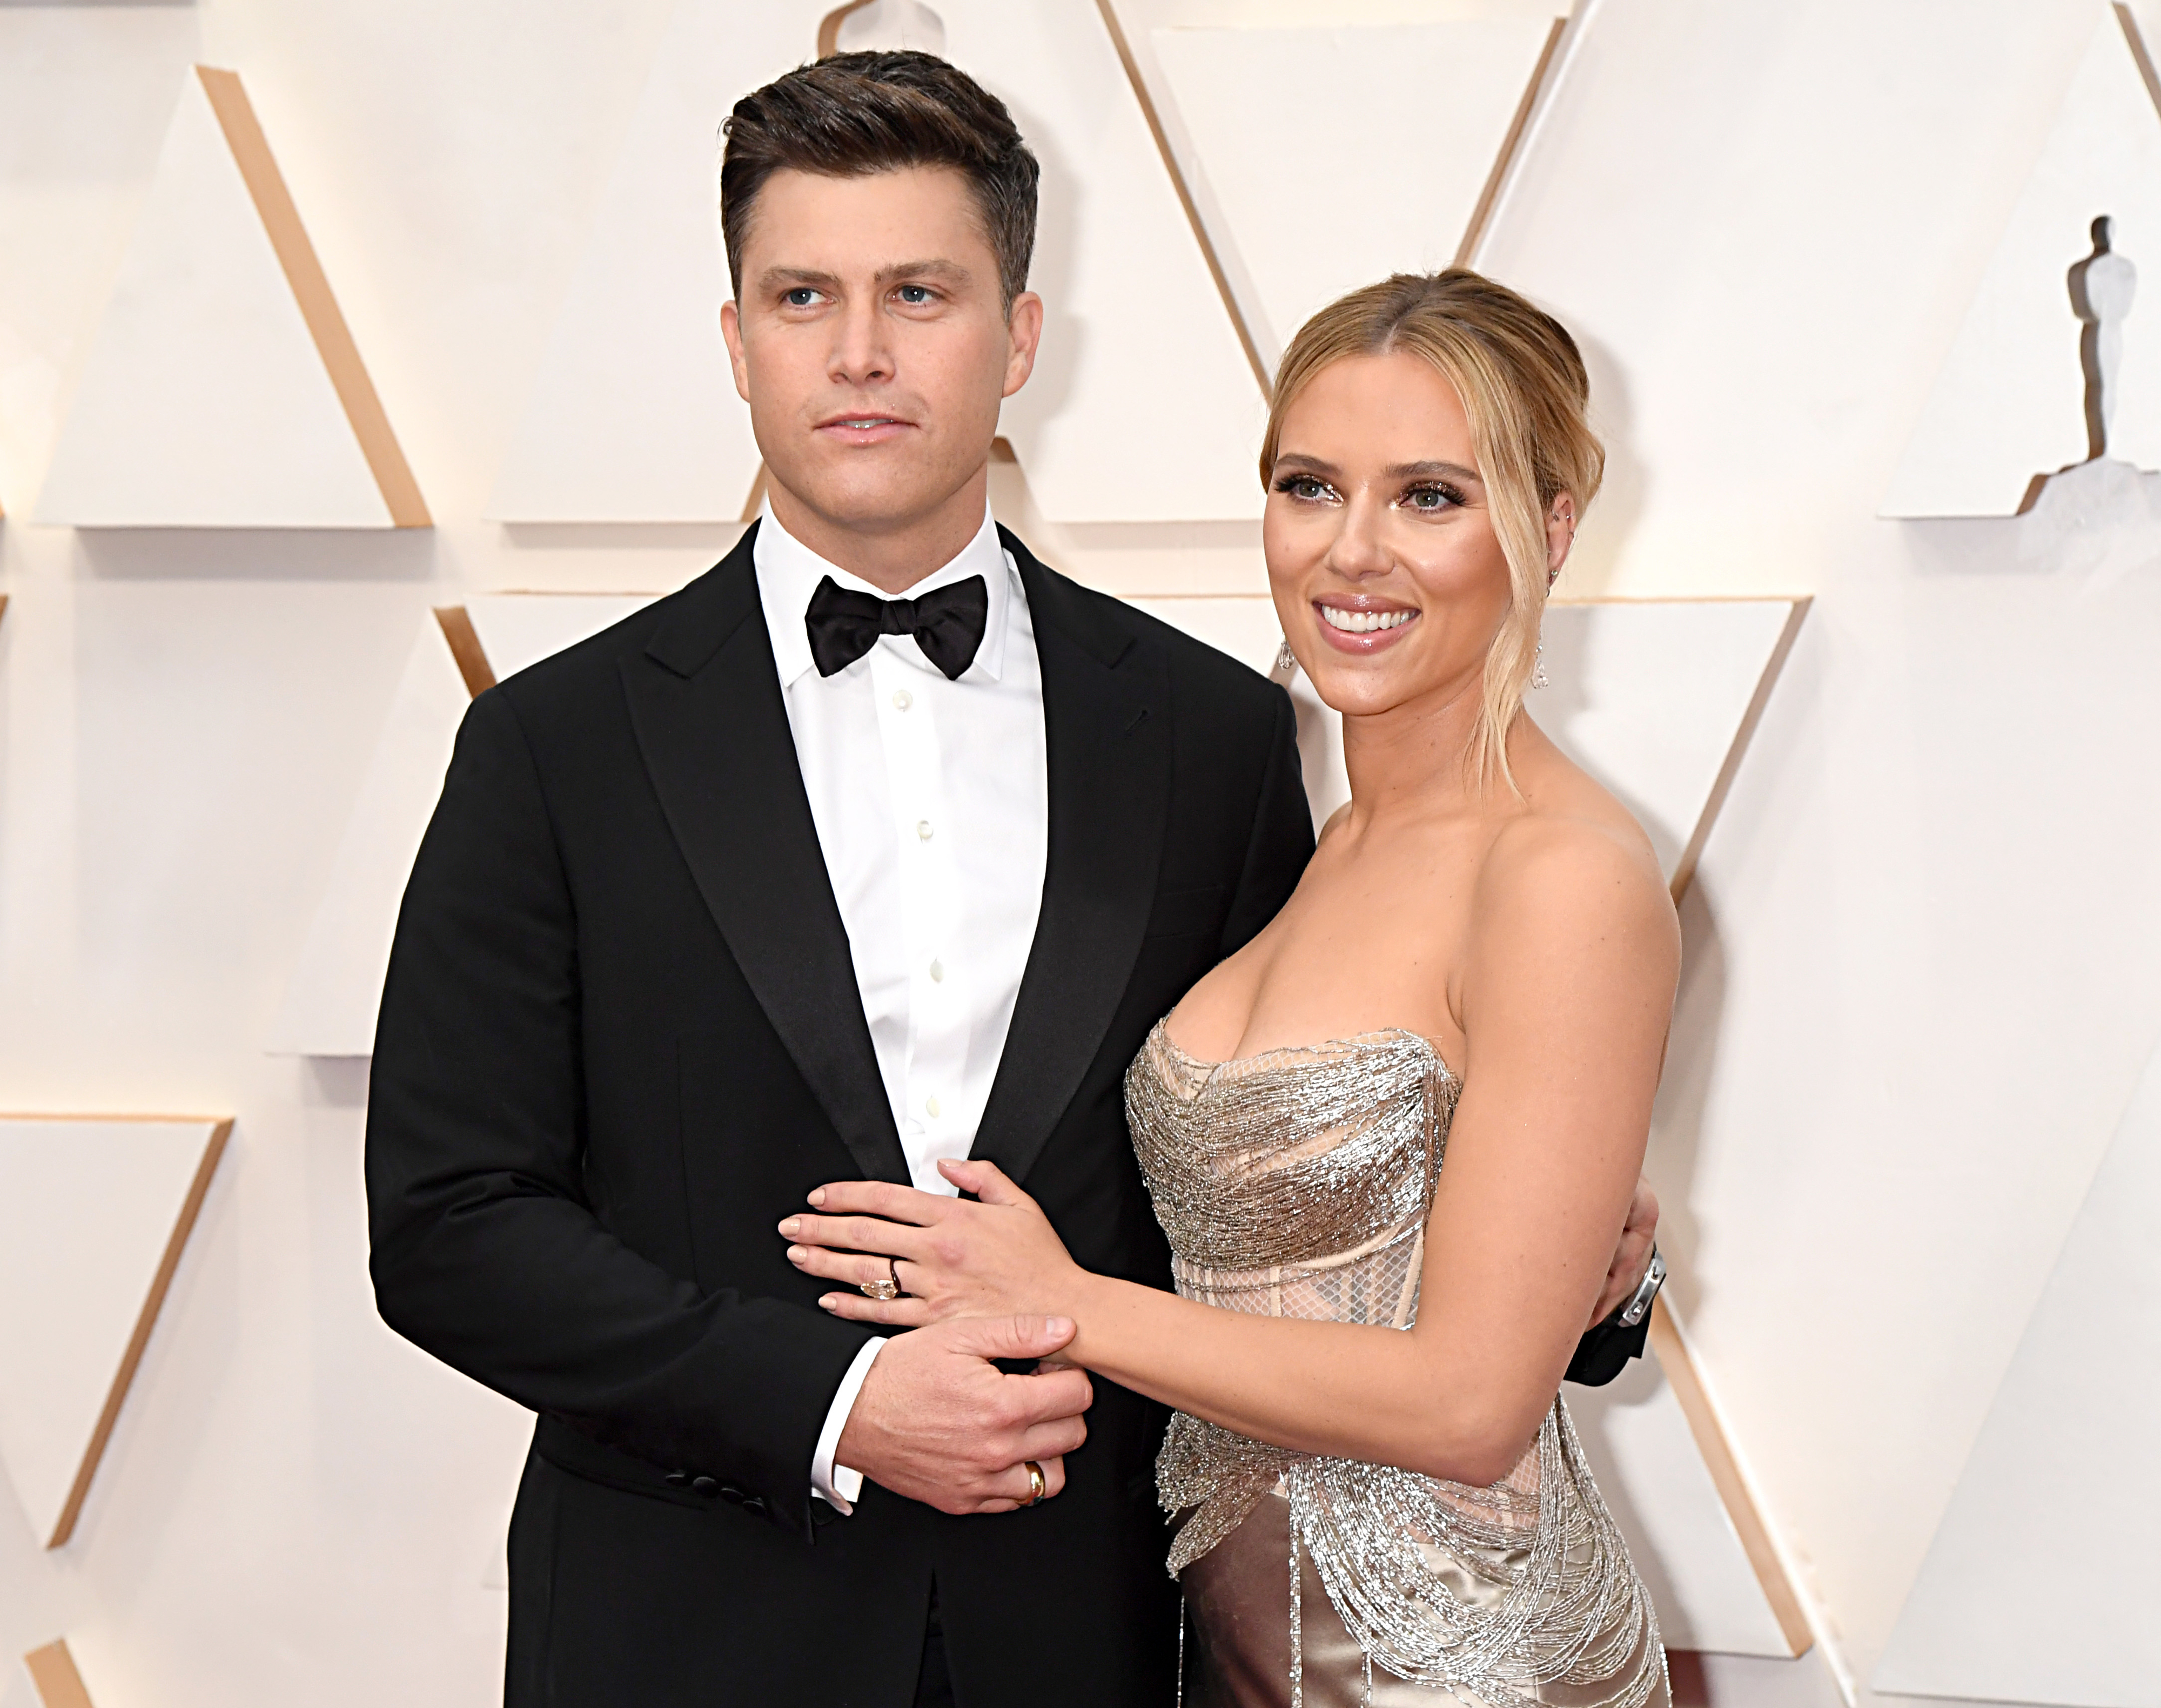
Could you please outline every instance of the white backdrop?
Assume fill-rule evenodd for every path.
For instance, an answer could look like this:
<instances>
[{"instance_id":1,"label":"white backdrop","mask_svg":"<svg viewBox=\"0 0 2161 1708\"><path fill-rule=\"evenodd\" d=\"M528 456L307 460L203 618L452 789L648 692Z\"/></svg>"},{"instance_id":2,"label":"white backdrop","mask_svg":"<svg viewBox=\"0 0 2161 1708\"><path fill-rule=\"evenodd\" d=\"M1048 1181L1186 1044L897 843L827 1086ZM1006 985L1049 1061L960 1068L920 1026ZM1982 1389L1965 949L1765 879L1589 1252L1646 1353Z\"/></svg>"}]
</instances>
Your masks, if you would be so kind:
<instances>
[{"instance_id":1,"label":"white backdrop","mask_svg":"<svg viewBox=\"0 0 2161 1708\"><path fill-rule=\"evenodd\" d=\"M665 0L204 0L202 4L0 6L0 1108L229 1112L240 1122L74 1544L51 1557L0 1493L0 1708L34 1701L13 1655L65 1632L100 1706L484 1702L496 1693L503 1604L497 1560L525 1430L522 1415L398 1343L375 1320L364 1275L359 1067L265 1054L280 997L425 608L476 591L669 587L717 556L732 529L507 528L482 519L669 14ZM1585 341L1613 461L1567 590L1575 594L1815 593L1818 600L1684 909L1690 960L1652 1159L1692 1338L1862 1697L2161 1023L2161 815L2149 778L2161 718L2161 565L2078 571L2021 554L2021 522L1891 523L1874 515L2094 26L2085 0L1594 0L1480 260L1557 310ZM74 533L29 525L74 371L111 289L186 65L238 66L439 526L397 535ZM1065 567L1120 591L1247 591L1260 586L1248 525L1074 529L1040 541ZM1422 23L1446 0L1276 4L1281 18ZM2160 255L2146 264L2148 315L2161 314Z\"/></svg>"}]
</instances>

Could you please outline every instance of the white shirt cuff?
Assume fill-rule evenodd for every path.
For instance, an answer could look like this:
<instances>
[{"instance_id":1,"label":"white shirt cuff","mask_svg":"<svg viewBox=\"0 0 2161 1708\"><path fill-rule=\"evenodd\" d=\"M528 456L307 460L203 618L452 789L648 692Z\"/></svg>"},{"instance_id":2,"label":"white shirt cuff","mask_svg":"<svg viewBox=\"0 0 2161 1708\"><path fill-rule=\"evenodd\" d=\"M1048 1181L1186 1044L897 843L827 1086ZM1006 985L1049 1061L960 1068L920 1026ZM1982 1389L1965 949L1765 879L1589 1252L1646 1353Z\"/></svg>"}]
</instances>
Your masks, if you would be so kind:
<instances>
[{"instance_id":1,"label":"white shirt cuff","mask_svg":"<svg viewBox=\"0 0 2161 1708\"><path fill-rule=\"evenodd\" d=\"M836 1389L816 1445L811 1470L812 1492L844 1515L852 1514L852 1502L860 1497L862 1480L861 1471L834 1462L839 1440L868 1371L886 1343L883 1336L873 1336L861 1347Z\"/></svg>"}]
</instances>

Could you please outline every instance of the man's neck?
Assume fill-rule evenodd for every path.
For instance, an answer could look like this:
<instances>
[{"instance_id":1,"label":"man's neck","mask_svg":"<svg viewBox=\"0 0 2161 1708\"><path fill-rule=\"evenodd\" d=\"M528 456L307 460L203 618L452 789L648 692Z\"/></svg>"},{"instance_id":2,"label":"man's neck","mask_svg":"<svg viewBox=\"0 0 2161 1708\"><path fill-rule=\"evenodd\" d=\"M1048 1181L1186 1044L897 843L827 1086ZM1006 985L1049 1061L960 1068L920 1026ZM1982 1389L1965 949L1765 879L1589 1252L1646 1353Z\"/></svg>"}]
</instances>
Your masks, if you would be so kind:
<instances>
[{"instance_id":1,"label":"man's neck","mask_svg":"<svg viewBox=\"0 0 2161 1708\"><path fill-rule=\"evenodd\" d=\"M770 483L766 495L774 518L789 535L820 558L896 597L947 565L968 545L982 527L987 498L987 461L983 468L948 499L927 513L896 524L857 526L812 508L775 481Z\"/></svg>"}]
</instances>

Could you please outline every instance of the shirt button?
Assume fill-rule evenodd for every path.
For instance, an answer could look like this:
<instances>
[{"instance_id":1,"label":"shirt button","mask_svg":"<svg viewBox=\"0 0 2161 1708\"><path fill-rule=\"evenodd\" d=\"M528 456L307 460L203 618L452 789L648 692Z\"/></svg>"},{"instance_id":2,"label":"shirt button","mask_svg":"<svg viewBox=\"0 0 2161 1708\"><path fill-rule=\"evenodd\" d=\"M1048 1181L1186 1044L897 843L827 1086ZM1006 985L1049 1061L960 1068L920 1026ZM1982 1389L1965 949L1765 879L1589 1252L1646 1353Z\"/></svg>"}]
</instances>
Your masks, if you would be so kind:
<instances>
[{"instance_id":1,"label":"shirt button","mask_svg":"<svg viewBox=\"0 0 2161 1708\"><path fill-rule=\"evenodd\" d=\"M938 1098L934 1095L927 1098L925 1103L926 1114L934 1118L937 1117L940 1112L940 1105Z\"/></svg>"},{"instance_id":2,"label":"shirt button","mask_svg":"<svg viewBox=\"0 0 2161 1708\"><path fill-rule=\"evenodd\" d=\"M914 702L912 694L905 689L896 690L892 698L892 703L895 709L903 711L909 710Z\"/></svg>"},{"instance_id":3,"label":"shirt button","mask_svg":"<svg viewBox=\"0 0 2161 1708\"><path fill-rule=\"evenodd\" d=\"M934 982L942 982L944 976L944 970L940 961L934 959L929 967L929 976Z\"/></svg>"},{"instance_id":4,"label":"shirt button","mask_svg":"<svg viewBox=\"0 0 2161 1708\"><path fill-rule=\"evenodd\" d=\"M926 819L919 821L915 828L919 840L927 841L932 838L934 832L930 821Z\"/></svg>"}]
</instances>

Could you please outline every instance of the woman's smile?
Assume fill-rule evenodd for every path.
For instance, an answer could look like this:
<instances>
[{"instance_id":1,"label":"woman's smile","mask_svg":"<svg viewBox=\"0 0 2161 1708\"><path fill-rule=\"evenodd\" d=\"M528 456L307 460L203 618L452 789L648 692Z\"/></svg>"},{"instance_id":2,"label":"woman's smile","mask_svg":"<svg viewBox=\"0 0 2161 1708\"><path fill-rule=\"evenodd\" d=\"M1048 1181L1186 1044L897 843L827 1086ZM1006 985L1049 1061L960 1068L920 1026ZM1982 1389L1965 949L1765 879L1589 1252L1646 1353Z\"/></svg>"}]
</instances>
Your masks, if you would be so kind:
<instances>
[{"instance_id":1,"label":"woman's smile","mask_svg":"<svg viewBox=\"0 0 2161 1708\"><path fill-rule=\"evenodd\" d=\"M1313 601L1322 637L1336 649L1355 654L1371 654L1393 645L1420 614L1417 607L1383 602L1364 596L1325 596Z\"/></svg>"}]
</instances>

